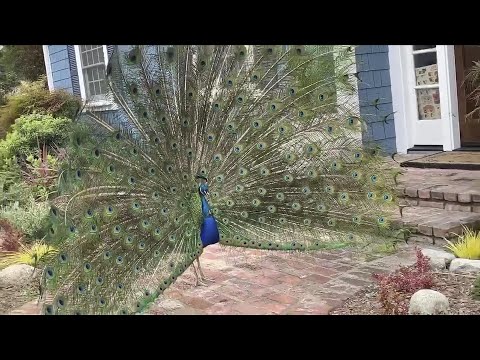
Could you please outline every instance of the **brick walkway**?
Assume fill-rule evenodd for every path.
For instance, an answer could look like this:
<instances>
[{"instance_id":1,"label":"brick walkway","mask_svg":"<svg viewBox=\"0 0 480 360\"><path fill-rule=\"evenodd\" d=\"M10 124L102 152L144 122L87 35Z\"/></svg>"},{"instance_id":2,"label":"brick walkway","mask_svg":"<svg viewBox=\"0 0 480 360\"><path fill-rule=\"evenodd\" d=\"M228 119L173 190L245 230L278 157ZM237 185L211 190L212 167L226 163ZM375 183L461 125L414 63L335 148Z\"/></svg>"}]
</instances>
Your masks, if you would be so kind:
<instances>
[{"instance_id":1,"label":"brick walkway","mask_svg":"<svg viewBox=\"0 0 480 360\"><path fill-rule=\"evenodd\" d=\"M216 245L207 248L201 258L205 276L216 281L206 286L195 287L193 271L189 270L181 276L173 286L167 290L149 310L148 314L231 314L309 314L326 315L334 308L339 306L350 296L372 282L371 273L384 273L396 269L399 264L411 264L415 261L413 249L410 245L403 248L396 254L366 263L360 259L356 259L350 251L342 250L338 251L286 254L270 251L223 248Z\"/></svg>"},{"instance_id":2,"label":"brick walkway","mask_svg":"<svg viewBox=\"0 0 480 360\"><path fill-rule=\"evenodd\" d=\"M160 297L147 313L151 315L179 314L305 314L326 315L331 310L339 306L349 297L373 281L371 273L385 273L396 269L398 265L408 265L414 262L413 246L404 246L396 254L378 259L367 263L349 250L287 254L273 251L235 248L226 248L216 245L207 247L201 258L203 269L206 277L215 280L207 286L194 287L194 274L190 268ZM11 312L12 315L39 315L42 309L34 300Z\"/></svg>"}]
</instances>

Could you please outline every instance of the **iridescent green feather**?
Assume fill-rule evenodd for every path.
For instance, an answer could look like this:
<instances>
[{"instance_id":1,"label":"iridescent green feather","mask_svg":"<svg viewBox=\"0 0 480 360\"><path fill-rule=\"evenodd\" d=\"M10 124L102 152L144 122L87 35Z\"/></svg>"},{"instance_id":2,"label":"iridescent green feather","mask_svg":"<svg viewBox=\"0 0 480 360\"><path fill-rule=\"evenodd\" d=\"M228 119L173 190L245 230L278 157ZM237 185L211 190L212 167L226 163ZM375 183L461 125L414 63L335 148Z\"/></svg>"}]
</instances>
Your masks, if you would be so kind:
<instances>
[{"instance_id":1,"label":"iridescent green feather","mask_svg":"<svg viewBox=\"0 0 480 360\"><path fill-rule=\"evenodd\" d=\"M311 250L329 248L327 244L394 235L389 225L397 205L393 195L394 177L389 171L392 167L379 152L364 148L361 137L362 120L351 100L356 78L349 75L354 56L353 46L136 46L126 50L119 47L110 60L107 72L111 100L116 103L117 111L86 112L84 118L72 128L68 162L60 177L60 195L54 202L50 241L60 247L59 258L45 269L45 287L56 299L44 309L46 313L124 314L141 311L178 278L202 252L199 234L202 219L196 174L202 174L209 178L210 204L220 230L222 244L276 250Z\"/></svg>"}]
</instances>

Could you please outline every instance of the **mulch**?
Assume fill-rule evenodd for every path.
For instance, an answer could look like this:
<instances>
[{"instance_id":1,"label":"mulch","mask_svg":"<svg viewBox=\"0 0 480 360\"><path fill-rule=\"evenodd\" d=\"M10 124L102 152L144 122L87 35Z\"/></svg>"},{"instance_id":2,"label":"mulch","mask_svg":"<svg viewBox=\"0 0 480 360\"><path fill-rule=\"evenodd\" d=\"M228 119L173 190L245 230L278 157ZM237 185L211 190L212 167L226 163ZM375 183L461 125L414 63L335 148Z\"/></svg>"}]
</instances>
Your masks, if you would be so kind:
<instances>
[{"instance_id":1,"label":"mulch","mask_svg":"<svg viewBox=\"0 0 480 360\"><path fill-rule=\"evenodd\" d=\"M436 272L433 274L434 278L434 285L431 289L438 291L443 294L448 298L450 307L450 315L476 315L480 314L480 301L472 299L471 292L476 277L474 275L458 274L445 271L446 272ZM348 299L341 307L337 308L330 312L331 315L385 315L381 306L378 300L378 286L375 284L367 287ZM406 294L405 299L410 298Z\"/></svg>"}]
</instances>

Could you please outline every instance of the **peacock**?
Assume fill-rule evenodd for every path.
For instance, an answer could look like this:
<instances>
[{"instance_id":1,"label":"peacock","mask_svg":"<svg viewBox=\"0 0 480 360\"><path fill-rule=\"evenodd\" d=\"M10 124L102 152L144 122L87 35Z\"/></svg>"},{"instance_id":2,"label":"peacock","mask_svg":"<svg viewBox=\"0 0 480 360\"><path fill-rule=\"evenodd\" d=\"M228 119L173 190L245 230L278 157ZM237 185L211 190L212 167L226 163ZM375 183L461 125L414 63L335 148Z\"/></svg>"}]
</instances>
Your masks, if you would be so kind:
<instances>
[{"instance_id":1,"label":"peacock","mask_svg":"<svg viewBox=\"0 0 480 360\"><path fill-rule=\"evenodd\" d=\"M329 243L394 236L392 221L397 205L394 195L395 170L377 147L362 144L361 132L365 122L359 115L354 99L357 78L351 73L356 46L310 45L208 45L117 46L110 57L105 72L110 108L92 110L87 105L71 129L66 161L59 175L58 195L52 202L48 243L59 249L58 256L46 265L43 278L44 314L135 314L143 311L192 265L198 285L205 285L206 279L201 268L199 258L204 248L212 244L279 251L306 251L323 249Z\"/></svg>"}]
</instances>

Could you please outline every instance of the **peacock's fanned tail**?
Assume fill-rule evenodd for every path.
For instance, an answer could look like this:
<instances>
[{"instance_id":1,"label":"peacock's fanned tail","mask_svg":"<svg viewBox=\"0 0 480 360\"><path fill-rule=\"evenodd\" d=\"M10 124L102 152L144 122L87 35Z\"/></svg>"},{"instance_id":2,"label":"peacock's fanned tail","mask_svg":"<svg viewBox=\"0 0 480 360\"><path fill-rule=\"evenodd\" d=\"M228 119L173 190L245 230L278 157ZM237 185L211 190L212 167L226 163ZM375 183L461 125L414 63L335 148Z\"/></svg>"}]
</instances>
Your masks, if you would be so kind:
<instances>
[{"instance_id":1,"label":"peacock's fanned tail","mask_svg":"<svg viewBox=\"0 0 480 360\"><path fill-rule=\"evenodd\" d=\"M348 242L363 237L391 236L390 219L396 207L392 192L394 175L391 167L375 149L364 149L361 137L363 122L353 104L356 77L350 76L355 47L345 46L138 46L125 48L120 45L108 62L107 79L110 89L109 98L115 105L115 110L87 111L72 130L67 164L59 179L60 194L51 211L52 225L49 241L60 248L59 257L45 269L45 287L55 300L44 308L46 314L128 314L141 311L181 275L202 252L200 233L202 210L196 177L200 175L208 179L209 193L208 202L218 227L222 245L284 250L315 250L332 241Z\"/></svg>"}]
</instances>

